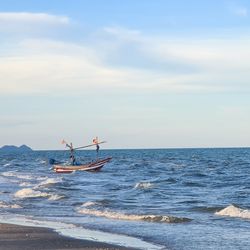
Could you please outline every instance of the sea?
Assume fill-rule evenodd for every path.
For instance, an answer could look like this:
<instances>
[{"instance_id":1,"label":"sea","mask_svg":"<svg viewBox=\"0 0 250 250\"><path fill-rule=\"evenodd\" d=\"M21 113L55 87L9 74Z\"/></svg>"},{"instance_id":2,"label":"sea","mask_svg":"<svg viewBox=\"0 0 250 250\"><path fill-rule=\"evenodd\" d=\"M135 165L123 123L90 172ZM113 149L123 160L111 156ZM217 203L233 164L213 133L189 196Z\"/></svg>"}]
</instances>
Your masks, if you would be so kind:
<instances>
[{"instance_id":1,"label":"sea","mask_svg":"<svg viewBox=\"0 0 250 250\"><path fill-rule=\"evenodd\" d=\"M69 157L69 151L36 151L28 153L0 154L0 222L31 226L48 227L64 235L76 238L113 243L131 248L146 249L170 249L174 250L189 249L195 250L212 249L250 250L250 148L210 148L208 149L149 149L127 150L102 150L99 154L99 158L112 157L112 161L108 163L98 172L91 172L79 171L68 174L55 173L48 159L55 159L67 164ZM95 160L96 156L95 150L77 151L76 157L78 162L89 162Z\"/></svg>"}]
</instances>

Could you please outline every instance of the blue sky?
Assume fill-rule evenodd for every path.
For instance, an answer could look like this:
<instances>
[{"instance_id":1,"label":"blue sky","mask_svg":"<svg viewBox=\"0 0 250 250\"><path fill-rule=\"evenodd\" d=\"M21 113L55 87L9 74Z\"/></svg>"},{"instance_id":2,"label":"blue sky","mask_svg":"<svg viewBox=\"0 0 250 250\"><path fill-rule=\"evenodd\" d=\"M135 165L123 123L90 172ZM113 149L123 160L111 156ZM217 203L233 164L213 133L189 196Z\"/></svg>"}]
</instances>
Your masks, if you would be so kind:
<instances>
[{"instance_id":1,"label":"blue sky","mask_svg":"<svg viewBox=\"0 0 250 250\"><path fill-rule=\"evenodd\" d=\"M60 141L64 139L78 145L88 144L96 135L108 141L104 148L161 148L184 147L218 147L249 146L250 138L250 7L249 1L206 0L202 1L129 0L123 1L112 0L104 1L100 0L86 1L82 0L26 1L1 1L0 10L0 144L26 144L35 149L61 149Z\"/></svg>"}]
</instances>

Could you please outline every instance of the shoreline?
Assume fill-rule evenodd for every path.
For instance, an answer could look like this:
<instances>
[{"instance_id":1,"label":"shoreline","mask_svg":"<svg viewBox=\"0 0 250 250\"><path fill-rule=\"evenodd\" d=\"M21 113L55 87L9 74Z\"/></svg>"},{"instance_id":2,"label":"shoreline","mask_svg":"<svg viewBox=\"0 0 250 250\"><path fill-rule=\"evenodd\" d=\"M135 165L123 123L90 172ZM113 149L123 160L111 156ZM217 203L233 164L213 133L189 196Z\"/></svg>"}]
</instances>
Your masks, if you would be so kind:
<instances>
[{"instance_id":1,"label":"shoreline","mask_svg":"<svg viewBox=\"0 0 250 250\"><path fill-rule=\"evenodd\" d=\"M28 247L23 249L96 249L143 249L158 250L163 249L163 246L153 244L134 237L114 233L110 233L94 230L87 229L71 224L61 222L49 221L43 221L23 216L15 216L6 214L3 216L0 215L0 250L10 249L17 250L20 245L26 240L27 246ZM39 242L47 241L52 238L58 243L56 244L62 244L64 241L64 245L59 245L62 247L56 247L57 245L48 246L45 248L40 248ZM29 240L36 240L37 247L29 248ZM68 246L70 247L65 246L67 241L70 241L73 245L78 243L78 247ZM13 248L10 241L18 241L17 245ZM31 234L35 233L35 238L29 238L26 234ZM5 244L9 244L7 248L1 246ZM18 235L15 235L17 231Z\"/></svg>"},{"instance_id":2,"label":"shoreline","mask_svg":"<svg viewBox=\"0 0 250 250\"><path fill-rule=\"evenodd\" d=\"M35 250L50 249L101 249L108 249L112 250L116 249L121 250L132 249L121 246L95 241L77 239L70 237L61 235L54 230L49 228L28 226L24 226L13 224L4 223L0 223L0 250L17 250L21 248L26 250L37 249Z\"/></svg>"}]
</instances>

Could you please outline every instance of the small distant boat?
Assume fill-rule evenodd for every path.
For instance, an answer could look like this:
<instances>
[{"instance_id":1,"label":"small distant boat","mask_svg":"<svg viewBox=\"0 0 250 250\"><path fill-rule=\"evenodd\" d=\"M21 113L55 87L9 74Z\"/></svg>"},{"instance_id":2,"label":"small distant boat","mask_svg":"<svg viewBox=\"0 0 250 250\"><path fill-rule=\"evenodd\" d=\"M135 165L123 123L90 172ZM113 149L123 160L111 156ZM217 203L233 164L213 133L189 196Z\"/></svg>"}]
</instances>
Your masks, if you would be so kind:
<instances>
[{"instance_id":1,"label":"small distant boat","mask_svg":"<svg viewBox=\"0 0 250 250\"><path fill-rule=\"evenodd\" d=\"M102 141L100 142L99 143L98 138L97 136L94 140L93 138L93 143L88 145L75 148L73 147L72 143L68 143L64 140L63 139L62 144L64 144L69 148L70 152L71 165L65 165L61 164L55 160L51 158L49 162L53 164L53 170L57 173L71 173L75 171L99 171L106 163L110 162L112 158L110 157L102 159L99 159L98 155L99 149L99 144L106 143L106 141ZM82 148L93 147L91 146L96 146L97 157L96 160L88 163L82 164L77 164L75 158L74 154L75 150L82 149Z\"/></svg>"},{"instance_id":2,"label":"small distant boat","mask_svg":"<svg viewBox=\"0 0 250 250\"><path fill-rule=\"evenodd\" d=\"M75 171L99 171L106 163L110 162L112 158L111 157L107 157L109 158L101 159L97 160L93 162L81 165L67 165L69 166L61 165L54 165L53 168L56 173L71 173Z\"/></svg>"}]
</instances>

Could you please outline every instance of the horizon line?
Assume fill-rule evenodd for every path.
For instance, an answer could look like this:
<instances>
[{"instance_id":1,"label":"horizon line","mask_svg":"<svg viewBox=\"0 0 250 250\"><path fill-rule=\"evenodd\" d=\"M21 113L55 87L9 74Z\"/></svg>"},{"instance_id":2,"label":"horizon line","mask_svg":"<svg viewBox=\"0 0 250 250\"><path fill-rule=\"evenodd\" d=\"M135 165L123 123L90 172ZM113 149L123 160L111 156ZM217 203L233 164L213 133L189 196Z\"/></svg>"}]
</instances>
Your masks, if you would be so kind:
<instances>
[{"instance_id":1,"label":"horizon line","mask_svg":"<svg viewBox=\"0 0 250 250\"><path fill-rule=\"evenodd\" d=\"M170 147L162 148L164 147L148 148L108 148L102 149L99 151L112 150L163 150L180 149L239 149L250 148L250 146L227 146L211 147L207 146L209 147ZM70 149L68 149L31 149L34 151L66 151ZM80 151L94 151L97 149L80 149L82 150L77 150Z\"/></svg>"}]
</instances>

